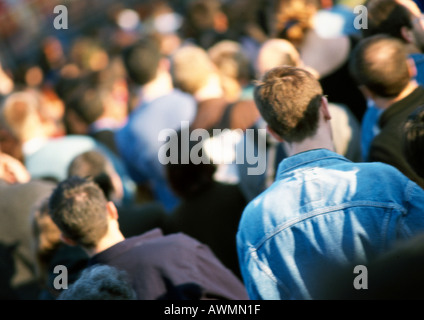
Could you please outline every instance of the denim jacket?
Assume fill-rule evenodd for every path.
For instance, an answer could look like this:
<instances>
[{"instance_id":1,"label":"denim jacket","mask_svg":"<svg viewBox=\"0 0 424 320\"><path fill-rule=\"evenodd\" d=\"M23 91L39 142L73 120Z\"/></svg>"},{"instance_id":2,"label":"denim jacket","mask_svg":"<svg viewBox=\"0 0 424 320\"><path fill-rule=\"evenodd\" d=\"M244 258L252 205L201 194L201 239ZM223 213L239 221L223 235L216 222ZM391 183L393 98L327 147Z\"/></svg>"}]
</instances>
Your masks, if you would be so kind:
<instances>
[{"instance_id":1,"label":"denim jacket","mask_svg":"<svg viewBox=\"0 0 424 320\"><path fill-rule=\"evenodd\" d=\"M363 264L390 248L395 242L408 238L424 229L424 191L393 167L380 163L354 163L331 151L323 149L317 149L297 154L285 159L280 163L274 184L249 203L242 215L237 236L237 249L242 276L251 299L313 299L322 288L322 280L331 276L339 267L354 264Z\"/></svg>"}]
</instances>

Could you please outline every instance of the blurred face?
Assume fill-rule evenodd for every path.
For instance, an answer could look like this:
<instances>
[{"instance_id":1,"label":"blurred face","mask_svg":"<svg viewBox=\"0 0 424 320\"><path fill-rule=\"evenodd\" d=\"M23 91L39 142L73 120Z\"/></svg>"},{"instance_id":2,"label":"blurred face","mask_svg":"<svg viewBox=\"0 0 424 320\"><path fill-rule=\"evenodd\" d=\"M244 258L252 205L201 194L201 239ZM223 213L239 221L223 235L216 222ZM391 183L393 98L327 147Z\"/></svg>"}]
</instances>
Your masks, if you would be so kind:
<instances>
[{"instance_id":1,"label":"blurred face","mask_svg":"<svg viewBox=\"0 0 424 320\"><path fill-rule=\"evenodd\" d=\"M414 40L414 43L419 50L424 53L424 16L419 8L415 2L411 0L398 0L398 2L408 9L411 15L412 27L412 32Z\"/></svg>"}]
</instances>

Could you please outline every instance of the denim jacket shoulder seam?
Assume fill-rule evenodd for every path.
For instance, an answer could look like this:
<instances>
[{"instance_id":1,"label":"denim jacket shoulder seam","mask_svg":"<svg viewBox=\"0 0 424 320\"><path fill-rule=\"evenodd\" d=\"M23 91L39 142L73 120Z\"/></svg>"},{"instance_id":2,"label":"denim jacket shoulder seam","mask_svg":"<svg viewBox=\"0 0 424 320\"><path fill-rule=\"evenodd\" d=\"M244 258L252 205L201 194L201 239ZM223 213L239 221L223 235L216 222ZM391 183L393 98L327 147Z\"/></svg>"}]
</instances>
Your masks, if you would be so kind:
<instances>
[{"instance_id":1,"label":"denim jacket shoulder seam","mask_svg":"<svg viewBox=\"0 0 424 320\"><path fill-rule=\"evenodd\" d=\"M254 245L252 243L254 250L259 250L262 245L268 240L272 238L279 233L284 230L298 223L319 215L327 214L344 209L352 207L364 206L369 207L378 207L383 208L394 209L400 211L404 216L406 213L406 209L399 205L394 203L383 203L371 201L357 201L353 202L316 209L308 213L296 218L287 221L270 232L269 232Z\"/></svg>"},{"instance_id":2,"label":"denim jacket shoulder seam","mask_svg":"<svg viewBox=\"0 0 424 320\"><path fill-rule=\"evenodd\" d=\"M347 159L340 156L326 156L324 157L316 158L306 161L304 161L295 165L290 166L286 167L282 170L278 172L278 178L281 178L282 175L288 171L293 170L297 168L310 163L317 162L324 160L331 159L335 159L347 162L351 162L351 161Z\"/></svg>"},{"instance_id":3,"label":"denim jacket shoulder seam","mask_svg":"<svg viewBox=\"0 0 424 320\"><path fill-rule=\"evenodd\" d=\"M257 267L263 272L278 286L284 291L286 296L290 296L290 292L288 289L280 280L276 278L271 269L262 262L259 258L257 254L257 249L252 247L251 248L249 252L249 256L255 261L256 261Z\"/></svg>"}]
</instances>

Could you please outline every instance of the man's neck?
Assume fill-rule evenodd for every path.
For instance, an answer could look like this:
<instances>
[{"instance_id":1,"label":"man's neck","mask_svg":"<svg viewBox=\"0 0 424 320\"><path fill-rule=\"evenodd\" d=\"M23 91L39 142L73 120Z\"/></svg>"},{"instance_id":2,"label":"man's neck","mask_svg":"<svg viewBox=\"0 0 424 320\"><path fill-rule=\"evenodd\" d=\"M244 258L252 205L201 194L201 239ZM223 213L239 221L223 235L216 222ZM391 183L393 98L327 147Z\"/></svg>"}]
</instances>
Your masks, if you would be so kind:
<instances>
[{"instance_id":1,"label":"man's neck","mask_svg":"<svg viewBox=\"0 0 424 320\"><path fill-rule=\"evenodd\" d=\"M168 74L160 71L158 75L155 79L141 87L141 99L143 102L147 101L151 101L161 96L165 95L169 93L173 90L172 77Z\"/></svg>"},{"instance_id":2,"label":"man's neck","mask_svg":"<svg viewBox=\"0 0 424 320\"><path fill-rule=\"evenodd\" d=\"M415 44L411 43L407 43L405 46L407 53L410 54L423 53Z\"/></svg>"},{"instance_id":3,"label":"man's neck","mask_svg":"<svg viewBox=\"0 0 424 320\"><path fill-rule=\"evenodd\" d=\"M335 151L335 147L333 141L331 127L325 126L319 126L315 135L309 138L307 138L300 142L287 143L286 150L289 156L291 156L303 152L316 149L327 149L331 151Z\"/></svg>"},{"instance_id":4,"label":"man's neck","mask_svg":"<svg viewBox=\"0 0 424 320\"><path fill-rule=\"evenodd\" d=\"M214 75L210 76L206 84L196 92L195 92L194 96L197 102L200 102L208 99L219 98L223 97L224 93L218 76L217 75Z\"/></svg>"},{"instance_id":5,"label":"man's neck","mask_svg":"<svg viewBox=\"0 0 424 320\"><path fill-rule=\"evenodd\" d=\"M125 238L117 226L109 226L108 231L105 236L101 239L95 248L90 249L84 248L84 249L90 258L91 257L99 253L104 251L109 248L124 240L125 240Z\"/></svg>"},{"instance_id":6,"label":"man's neck","mask_svg":"<svg viewBox=\"0 0 424 320\"><path fill-rule=\"evenodd\" d=\"M290 156L304 152L317 149L326 149L331 151L335 151L334 146L334 144L329 142L323 143L325 142L319 142L311 140L306 140L308 141L304 141L301 143L296 143L288 144L287 149L289 157Z\"/></svg>"},{"instance_id":7,"label":"man's neck","mask_svg":"<svg viewBox=\"0 0 424 320\"><path fill-rule=\"evenodd\" d=\"M409 95L418 87L418 83L414 80L413 79L399 95L394 98L390 98L378 97L373 98L375 105L380 109L386 109L388 108L395 103L405 98Z\"/></svg>"}]
</instances>

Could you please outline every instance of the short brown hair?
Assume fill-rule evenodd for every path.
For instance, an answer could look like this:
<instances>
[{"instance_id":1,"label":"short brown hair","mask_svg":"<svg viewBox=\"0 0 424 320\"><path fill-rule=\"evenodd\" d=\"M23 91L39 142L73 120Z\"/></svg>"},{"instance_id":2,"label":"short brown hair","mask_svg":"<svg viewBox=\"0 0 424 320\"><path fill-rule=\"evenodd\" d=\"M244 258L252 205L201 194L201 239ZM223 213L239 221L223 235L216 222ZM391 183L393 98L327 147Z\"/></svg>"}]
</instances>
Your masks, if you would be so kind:
<instances>
[{"instance_id":1,"label":"short brown hair","mask_svg":"<svg viewBox=\"0 0 424 320\"><path fill-rule=\"evenodd\" d=\"M49 198L49 213L52 219L64 235L83 247L91 249L94 248L106 233L108 228L107 200L103 192L97 184L90 180L74 176L60 182Z\"/></svg>"},{"instance_id":2,"label":"short brown hair","mask_svg":"<svg viewBox=\"0 0 424 320\"><path fill-rule=\"evenodd\" d=\"M407 61L408 57L404 44L398 39L385 35L376 35L360 41L353 51L350 61L350 71L353 77L356 81L358 85L362 85L381 97L390 98L398 96L408 84L411 78Z\"/></svg>"},{"instance_id":3,"label":"short brown hair","mask_svg":"<svg viewBox=\"0 0 424 320\"><path fill-rule=\"evenodd\" d=\"M367 0L365 4L368 14L368 28L361 29L363 37L369 37L378 34L386 34L404 41L401 31L402 27L412 28L411 15L407 8L395 0Z\"/></svg>"},{"instance_id":4,"label":"short brown hair","mask_svg":"<svg viewBox=\"0 0 424 320\"><path fill-rule=\"evenodd\" d=\"M262 116L272 130L288 142L299 142L315 134L318 125L319 115L319 110L323 93L321 85L313 75L304 69L290 66L279 66L267 71L261 81L257 82L254 92L255 102Z\"/></svg>"}]
</instances>

